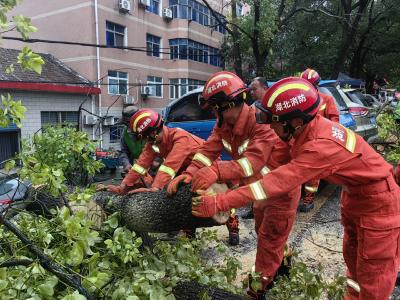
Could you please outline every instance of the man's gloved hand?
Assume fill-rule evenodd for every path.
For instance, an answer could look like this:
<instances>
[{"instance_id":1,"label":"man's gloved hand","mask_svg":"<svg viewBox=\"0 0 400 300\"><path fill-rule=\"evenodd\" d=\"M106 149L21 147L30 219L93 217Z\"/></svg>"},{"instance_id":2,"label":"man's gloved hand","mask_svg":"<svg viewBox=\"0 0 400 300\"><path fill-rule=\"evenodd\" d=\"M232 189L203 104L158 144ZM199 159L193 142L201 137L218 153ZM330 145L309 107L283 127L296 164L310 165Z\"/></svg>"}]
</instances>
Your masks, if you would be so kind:
<instances>
[{"instance_id":1,"label":"man's gloved hand","mask_svg":"<svg viewBox=\"0 0 400 300\"><path fill-rule=\"evenodd\" d=\"M134 194L146 192L155 192L159 191L159 189L154 187L150 187L152 188L140 188L132 190L127 193L128 195L130 194Z\"/></svg>"},{"instance_id":2,"label":"man's gloved hand","mask_svg":"<svg viewBox=\"0 0 400 300\"><path fill-rule=\"evenodd\" d=\"M206 195L206 192L202 190L195 191L200 195L192 198L192 214L197 217L211 217L219 212L224 211L228 211L230 207L229 208L229 203L226 198L224 194L210 195Z\"/></svg>"},{"instance_id":3,"label":"man's gloved hand","mask_svg":"<svg viewBox=\"0 0 400 300\"><path fill-rule=\"evenodd\" d=\"M192 186L192 191L203 190L204 190L208 189L211 185L217 181L219 177L218 170L216 167L212 166L210 167L204 167L199 170L193 175Z\"/></svg>"},{"instance_id":4,"label":"man's gloved hand","mask_svg":"<svg viewBox=\"0 0 400 300\"><path fill-rule=\"evenodd\" d=\"M122 184L118 186L114 185L108 185L107 187L107 191L118 194L119 195L125 195L127 193L128 189L128 188L125 184L121 183Z\"/></svg>"},{"instance_id":5,"label":"man's gloved hand","mask_svg":"<svg viewBox=\"0 0 400 300\"><path fill-rule=\"evenodd\" d=\"M167 195L170 196L174 195L177 191L179 184L182 182L186 184L190 183L192 181L192 177L191 175L186 173L187 174L182 174L173 179L168 185L167 190Z\"/></svg>"}]
</instances>

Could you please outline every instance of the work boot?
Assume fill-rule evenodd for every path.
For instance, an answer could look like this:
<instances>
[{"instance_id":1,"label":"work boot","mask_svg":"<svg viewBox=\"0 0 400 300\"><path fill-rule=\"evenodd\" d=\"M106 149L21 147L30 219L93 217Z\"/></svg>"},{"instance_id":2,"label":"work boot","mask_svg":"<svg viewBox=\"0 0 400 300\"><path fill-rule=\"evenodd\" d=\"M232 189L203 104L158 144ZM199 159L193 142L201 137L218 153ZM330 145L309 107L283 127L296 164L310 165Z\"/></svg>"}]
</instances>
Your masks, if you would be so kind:
<instances>
[{"instance_id":1,"label":"work boot","mask_svg":"<svg viewBox=\"0 0 400 300\"><path fill-rule=\"evenodd\" d=\"M226 224L229 232L229 245L234 246L238 245L239 243L239 221L237 215L232 216L231 214Z\"/></svg>"},{"instance_id":2,"label":"work boot","mask_svg":"<svg viewBox=\"0 0 400 300\"><path fill-rule=\"evenodd\" d=\"M306 191L301 203L300 203L299 207L299 211L302 212L307 212L311 211L314 207L314 201L315 193L308 192Z\"/></svg>"}]
</instances>

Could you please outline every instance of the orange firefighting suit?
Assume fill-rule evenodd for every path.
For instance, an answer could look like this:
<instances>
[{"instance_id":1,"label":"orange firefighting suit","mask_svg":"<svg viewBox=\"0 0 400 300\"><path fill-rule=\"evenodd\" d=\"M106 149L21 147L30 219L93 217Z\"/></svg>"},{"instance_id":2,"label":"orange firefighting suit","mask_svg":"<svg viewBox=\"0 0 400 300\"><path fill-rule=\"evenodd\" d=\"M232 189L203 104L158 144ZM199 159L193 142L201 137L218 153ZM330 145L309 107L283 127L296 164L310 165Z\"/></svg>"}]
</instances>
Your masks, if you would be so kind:
<instances>
[{"instance_id":1,"label":"orange firefighting suit","mask_svg":"<svg viewBox=\"0 0 400 300\"><path fill-rule=\"evenodd\" d=\"M320 106L318 113L319 114L324 117L334 122L340 123L339 122L339 112L336 106L334 99L329 95L322 93L318 91L321 103ZM304 184L304 186L305 192L314 193L318 192L318 188L320 180L318 179L313 179L308 182Z\"/></svg>"},{"instance_id":2,"label":"orange firefighting suit","mask_svg":"<svg viewBox=\"0 0 400 300\"><path fill-rule=\"evenodd\" d=\"M193 176L199 169L213 165L216 166L219 182L229 182L241 185L256 181L272 169L290 160L290 156L287 145L280 140L269 126L256 123L255 109L244 104L238 119L233 127L225 123L219 129L216 125L207 141L198 150L186 172ZM284 194L268 202L254 204L255 229L258 235L256 265L256 270L272 280L283 259L284 248L295 218L296 210L300 194L300 184L292 192ZM215 161L224 148L231 155L232 161Z\"/></svg>"},{"instance_id":3,"label":"orange firefighting suit","mask_svg":"<svg viewBox=\"0 0 400 300\"><path fill-rule=\"evenodd\" d=\"M164 159L163 163L160 167L152 183L152 187L161 189L173 178L188 166L197 150L204 142L204 140L198 137L193 135L188 132L178 128L170 128L163 126L162 142L156 145L149 143L147 143L138 159L122 182L124 184L129 187L132 187L139 178L146 175L147 171L156 157L160 157Z\"/></svg>"},{"instance_id":4,"label":"orange firefighting suit","mask_svg":"<svg viewBox=\"0 0 400 300\"><path fill-rule=\"evenodd\" d=\"M241 207L249 201L269 201L274 197L279 197L312 178L321 178L333 183L343 186L341 202L342 223L344 227L343 254L348 270L348 292L344 299L364 299L387 300L394 286L398 269L399 258L400 228L400 187L394 182L393 168L360 137L350 130L340 125L317 115L304 129L302 133L296 138L291 149L292 160L288 163L265 175L262 179L251 184L223 194L217 195L217 203L210 201L221 210L225 210L230 207ZM207 205L203 202L202 209L210 209Z\"/></svg>"},{"instance_id":5,"label":"orange firefighting suit","mask_svg":"<svg viewBox=\"0 0 400 300\"><path fill-rule=\"evenodd\" d=\"M400 184L400 162L399 160L398 165L396 169L396 173L395 173L396 175L396 179L398 184Z\"/></svg>"}]
</instances>

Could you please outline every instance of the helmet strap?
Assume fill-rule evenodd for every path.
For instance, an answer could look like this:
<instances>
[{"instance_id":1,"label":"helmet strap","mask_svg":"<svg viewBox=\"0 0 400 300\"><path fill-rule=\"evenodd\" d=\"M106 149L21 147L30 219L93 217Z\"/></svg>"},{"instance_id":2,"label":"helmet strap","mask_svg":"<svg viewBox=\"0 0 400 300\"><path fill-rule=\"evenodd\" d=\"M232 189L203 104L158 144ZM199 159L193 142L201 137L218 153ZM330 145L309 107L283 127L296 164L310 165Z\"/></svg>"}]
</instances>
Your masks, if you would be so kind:
<instances>
[{"instance_id":1,"label":"helmet strap","mask_svg":"<svg viewBox=\"0 0 400 300\"><path fill-rule=\"evenodd\" d=\"M284 121L286 122L282 123L284 132L285 134L289 134L285 137L281 137L282 140L284 141L288 141L292 139L293 135L297 128L298 127L294 128L288 121Z\"/></svg>"},{"instance_id":2,"label":"helmet strap","mask_svg":"<svg viewBox=\"0 0 400 300\"><path fill-rule=\"evenodd\" d=\"M222 128L221 127L223 123L223 115L222 110L218 110L217 112L218 118L218 122L217 124L218 128Z\"/></svg>"}]
</instances>

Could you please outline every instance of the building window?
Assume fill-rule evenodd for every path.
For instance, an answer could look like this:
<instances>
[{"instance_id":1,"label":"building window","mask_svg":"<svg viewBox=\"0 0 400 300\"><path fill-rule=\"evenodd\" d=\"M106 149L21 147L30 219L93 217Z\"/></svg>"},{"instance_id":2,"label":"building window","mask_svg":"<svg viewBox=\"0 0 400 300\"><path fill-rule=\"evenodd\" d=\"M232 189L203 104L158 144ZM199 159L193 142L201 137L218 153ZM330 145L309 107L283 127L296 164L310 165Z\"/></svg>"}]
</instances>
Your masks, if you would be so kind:
<instances>
[{"instance_id":1,"label":"building window","mask_svg":"<svg viewBox=\"0 0 400 300\"><path fill-rule=\"evenodd\" d=\"M152 87L152 92L150 96L155 97L163 97L162 88L163 87L162 85L163 81L161 77L149 76L147 78L147 85Z\"/></svg>"},{"instance_id":2,"label":"building window","mask_svg":"<svg viewBox=\"0 0 400 300\"><path fill-rule=\"evenodd\" d=\"M222 61L221 56L218 49L199 43L189 39L169 39L170 49L170 59L187 59L204 63L207 63L215 66L222 67Z\"/></svg>"},{"instance_id":3,"label":"building window","mask_svg":"<svg viewBox=\"0 0 400 300\"><path fill-rule=\"evenodd\" d=\"M180 98L181 97L187 93L197 88L204 86L205 82L200 80L184 78L172 78L174 79L170 79L169 92L170 90L170 98L171 100Z\"/></svg>"},{"instance_id":4,"label":"building window","mask_svg":"<svg viewBox=\"0 0 400 300\"><path fill-rule=\"evenodd\" d=\"M160 0L150 0L150 6L146 7L146 10L155 14L159 15L160 13Z\"/></svg>"},{"instance_id":5,"label":"building window","mask_svg":"<svg viewBox=\"0 0 400 300\"><path fill-rule=\"evenodd\" d=\"M108 21L106 21L106 42L107 46L116 47L114 46L121 47L125 46L125 27Z\"/></svg>"},{"instance_id":6,"label":"building window","mask_svg":"<svg viewBox=\"0 0 400 300\"><path fill-rule=\"evenodd\" d=\"M161 38L150 34L147 34L146 37L147 55L149 56L160 57Z\"/></svg>"},{"instance_id":7,"label":"building window","mask_svg":"<svg viewBox=\"0 0 400 300\"><path fill-rule=\"evenodd\" d=\"M193 0L169 0L169 8L172 10L174 18L191 20L205 26L213 26L218 31L224 34L226 33L224 27L217 24L218 23L212 15L209 9L203 4L197 1ZM224 20L226 20L224 16L220 14L217 15Z\"/></svg>"},{"instance_id":8,"label":"building window","mask_svg":"<svg viewBox=\"0 0 400 300\"><path fill-rule=\"evenodd\" d=\"M127 95L128 93L128 73L124 72L114 71L108 71L108 92L109 94L120 95Z\"/></svg>"},{"instance_id":9,"label":"building window","mask_svg":"<svg viewBox=\"0 0 400 300\"><path fill-rule=\"evenodd\" d=\"M109 139L110 143L114 143L119 142L123 134L124 126L122 125L118 125L114 126L110 126L110 134Z\"/></svg>"},{"instance_id":10,"label":"building window","mask_svg":"<svg viewBox=\"0 0 400 300\"><path fill-rule=\"evenodd\" d=\"M43 128L46 125L68 124L74 125L74 126L78 125L79 116L79 112L77 111L41 111L41 124Z\"/></svg>"}]
</instances>

